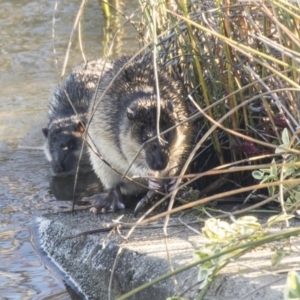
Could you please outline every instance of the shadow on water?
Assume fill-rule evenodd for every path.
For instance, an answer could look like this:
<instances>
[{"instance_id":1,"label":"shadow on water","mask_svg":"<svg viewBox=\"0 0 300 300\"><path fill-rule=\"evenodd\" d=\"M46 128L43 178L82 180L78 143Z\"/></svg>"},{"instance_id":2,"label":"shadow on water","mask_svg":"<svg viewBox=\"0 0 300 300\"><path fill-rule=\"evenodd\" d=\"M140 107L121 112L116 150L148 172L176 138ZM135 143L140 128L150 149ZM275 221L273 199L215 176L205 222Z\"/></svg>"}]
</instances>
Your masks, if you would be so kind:
<instances>
[{"instance_id":1,"label":"shadow on water","mask_svg":"<svg viewBox=\"0 0 300 300\"><path fill-rule=\"evenodd\" d=\"M55 196L56 200L67 201L72 201L74 196L76 205L83 205L86 204L80 201L82 197L91 196L102 190L102 188L98 179L93 170L88 171L90 172L79 173L77 179L76 187L74 192L75 176L57 177L52 177L50 183L50 192Z\"/></svg>"},{"instance_id":2,"label":"shadow on water","mask_svg":"<svg viewBox=\"0 0 300 300\"><path fill-rule=\"evenodd\" d=\"M0 100L0 253L1 260L0 269L0 299L82 299L73 293L71 288L52 272L50 267L45 267L48 263L41 261L32 244L31 227L33 215L69 209L65 204L56 200L69 200L73 198L73 178L51 178L48 164L41 149L44 141L41 129L46 122L48 103L54 88L60 82L60 75L71 31L80 5L80 1L66 0L26 0L14 1L0 1L0 87L1 91ZM89 60L100 57L103 52L103 41L106 41L105 48L113 33L113 28L107 28L98 0L92 0L87 3L82 22L83 43L86 56ZM129 25L122 31L112 56L117 57L123 54L131 54L139 45L134 39L136 35L134 29ZM98 188L98 183L94 173L79 175L75 197L79 200L82 195L92 194ZM75 38L71 51L67 72L82 61L78 43ZM127 1L125 13L130 14L136 7L136 1ZM106 32L105 39L102 35ZM55 4L57 8L54 13Z\"/></svg>"}]
</instances>

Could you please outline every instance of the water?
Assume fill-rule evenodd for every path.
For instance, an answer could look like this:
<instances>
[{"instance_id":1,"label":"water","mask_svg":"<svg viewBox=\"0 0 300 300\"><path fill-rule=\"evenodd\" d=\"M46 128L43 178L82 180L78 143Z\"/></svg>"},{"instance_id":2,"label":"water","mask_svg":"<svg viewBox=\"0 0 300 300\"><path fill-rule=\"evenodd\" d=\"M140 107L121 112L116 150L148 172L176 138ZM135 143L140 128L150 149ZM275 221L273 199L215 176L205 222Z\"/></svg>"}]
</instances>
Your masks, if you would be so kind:
<instances>
[{"instance_id":1,"label":"water","mask_svg":"<svg viewBox=\"0 0 300 300\"><path fill-rule=\"evenodd\" d=\"M66 187L66 182L52 179L49 173L49 166L40 148L43 143L41 128L46 122L48 103L52 91L59 81L62 67L73 24L81 1L67 0L60 1L44 0L35 1L29 0L1 0L0 6L0 170L0 299L70 299L68 291L62 280L46 267L33 247L31 230L33 216L45 212L69 209L69 205L64 202L56 202L56 198L68 200L71 196ZM102 56L117 27L125 20L117 18L108 23L103 17L98 0L90 0L87 4L83 15L82 30L84 52L89 60ZM121 32L113 49L112 57L118 57L122 54L132 54L138 47L135 30L128 24ZM67 71L82 61L79 45L76 38L72 45ZM120 8L127 14L134 12L136 1L126 1L126 6ZM55 190L64 190L62 194L55 194ZM57 10L53 9L57 3Z\"/></svg>"}]
</instances>

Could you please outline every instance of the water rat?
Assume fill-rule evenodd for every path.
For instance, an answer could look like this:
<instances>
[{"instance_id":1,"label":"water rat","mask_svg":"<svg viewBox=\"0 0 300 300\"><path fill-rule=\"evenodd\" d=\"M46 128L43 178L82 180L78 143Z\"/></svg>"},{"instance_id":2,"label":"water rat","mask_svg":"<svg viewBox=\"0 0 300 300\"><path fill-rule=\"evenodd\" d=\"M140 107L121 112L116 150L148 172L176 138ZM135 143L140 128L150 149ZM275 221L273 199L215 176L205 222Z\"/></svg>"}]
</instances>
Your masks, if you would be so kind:
<instances>
[{"instance_id":1,"label":"water rat","mask_svg":"<svg viewBox=\"0 0 300 300\"><path fill-rule=\"evenodd\" d=\"M105 73L98 88L95 112L92 116L92 108L90 108L91 120L88 130L88 141L93 146L89 151L92 165L94 170L109 193L105 196L101 194L95 197L95 207L91 210L95 213L125 208L122 202L122 195L130 195L141 194L146 189L124 178L98 157L94 152L96 151L115 169L120 173L124 174L132 162L127 174L129 177L144 176L164 177L177 175L185 161L191 146L191 126L190 122L185 122L157 138L157 108L158 104L153 63L151 58L141 57L129 62L130 57L123 57L114 62L112 69ZM180 85L162 67L158 67L158 77L160 96L160 116L159 129L161 133L185 120L188 116L188 110L186 102L182 94ZM135 180L148 186L153 189L160 189L165 185L165 181L152 179L136 178ZM168 182L170 192L174 180ZM123 69L112 83L112 80L122 68ZM111 85L104 94L105 89ZM143 149L138 153L143 144Z\"/></svg>"},{"instance_id":2,"label":"water rat","mask_svg":"<svg viewBox=\"0 0 300 300\"><path fill-rule=\"evenodd\" d=\"M84 63L74 69L69 76L65 79L61 85L57 87L50 101L50 107L48 113L48 125L41 130L46 138L44 149L47 158L51 163L51 170L53 175L58 176L73 174L76 172L77 166L82 145L82 135L87 119L88 106L91 99L93 98L97 84L102 73L111 68L111 64L100 59ZM88 165L89 161L88 155L84 146L81 162L81 167Z\"/></svg>"}]
</instances>

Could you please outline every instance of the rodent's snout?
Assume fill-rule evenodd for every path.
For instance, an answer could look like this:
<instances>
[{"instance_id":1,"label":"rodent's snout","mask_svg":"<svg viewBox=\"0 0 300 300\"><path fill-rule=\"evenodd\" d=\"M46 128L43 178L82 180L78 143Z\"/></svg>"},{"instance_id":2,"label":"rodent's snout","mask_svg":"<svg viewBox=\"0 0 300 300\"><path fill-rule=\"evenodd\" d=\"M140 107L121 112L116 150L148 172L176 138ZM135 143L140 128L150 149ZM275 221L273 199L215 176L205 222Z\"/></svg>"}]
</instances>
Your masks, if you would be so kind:
<instances>
[{"instance_id":1,"label":"rodent's snout","mask_svg":"<svg viewBox=\"0 0 300 300\"><path fill-rule=\"evenodd\" d=\"M157 171L163 170L167 167L169 160L169 153L167 147L163 146L158 140L156 140L152 142L146 147L146 160L148 165L150 169Z\"/></svg>"},{"instance_id":2,"label":"rodent's snout","mask_svg":"<svg viewBox=\"0 0 300 300\"><path fill-rule=\"evenodd\" d=\"M51 163L51 166L53 174L57 176L57 175L62 174L64 174L66 172L66 168L64 164L61 160L57 160L53 159Z\"/></svg>"},{"instance_id":3,"label":"rodent's snout","mask_svg":"<svg viewBox=\"0 0 300 300\"><path fill-rule=\"evenodd\" d=\"M74 148L73 150L74 145L72 143L72 147L69 147L63 144L62 144L58 147L56 147L55 151L53 151L52 155L51 166L53 174L56 176L58 175L63 176L70 174L74 171L76 164L76 159L77 157L75 153L74 155Z\"/></svg>"}]
</instances>

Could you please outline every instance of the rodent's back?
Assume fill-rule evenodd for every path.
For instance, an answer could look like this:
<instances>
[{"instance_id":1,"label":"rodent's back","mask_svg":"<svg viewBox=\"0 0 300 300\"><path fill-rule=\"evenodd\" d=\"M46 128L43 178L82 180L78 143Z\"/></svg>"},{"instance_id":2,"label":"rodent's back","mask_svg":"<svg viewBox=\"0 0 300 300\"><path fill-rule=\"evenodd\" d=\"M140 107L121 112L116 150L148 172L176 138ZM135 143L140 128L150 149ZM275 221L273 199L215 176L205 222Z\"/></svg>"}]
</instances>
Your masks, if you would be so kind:
<instances>
[{"instance_id":1,"label":"rodent's back","mask_svg":"<svg viewBox=\"0 0 300 300\"><path fill-rule=\"evenodd\" d=\"M93 96L98 82L101 75L111 67L111 64L100 59L81 64L72 71L69 76L65 79L61 85L57 87L50 101L50 107L48 113L48 125L54 120L70 117L76 114L82 114L86 119L89 103Z\"/></svg>"}]
</instances>

